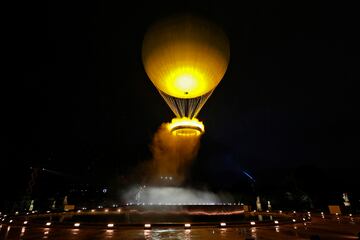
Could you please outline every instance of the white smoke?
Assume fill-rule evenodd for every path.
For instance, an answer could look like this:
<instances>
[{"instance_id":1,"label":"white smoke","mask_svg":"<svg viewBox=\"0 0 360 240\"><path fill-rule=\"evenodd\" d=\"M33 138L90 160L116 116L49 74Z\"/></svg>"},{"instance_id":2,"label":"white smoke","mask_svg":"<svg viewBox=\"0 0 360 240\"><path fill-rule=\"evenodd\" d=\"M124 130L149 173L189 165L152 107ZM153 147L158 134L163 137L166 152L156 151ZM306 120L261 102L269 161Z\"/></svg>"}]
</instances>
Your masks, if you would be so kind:
<instances>
[{"instance_id":1,"label":"white smoke","mask_svg":"<svg viewBox=\"0 0 360 240\"><path fill-rule=\"evenodd\" d=\"M223 202L228 202L234 200L229 196L220 196L210 192L192 189L187 188L173 187L133 187L123 196L125 201L128 203L153 204L185 205L204 204L213 204Z\"/></svg>"}]
</instances>

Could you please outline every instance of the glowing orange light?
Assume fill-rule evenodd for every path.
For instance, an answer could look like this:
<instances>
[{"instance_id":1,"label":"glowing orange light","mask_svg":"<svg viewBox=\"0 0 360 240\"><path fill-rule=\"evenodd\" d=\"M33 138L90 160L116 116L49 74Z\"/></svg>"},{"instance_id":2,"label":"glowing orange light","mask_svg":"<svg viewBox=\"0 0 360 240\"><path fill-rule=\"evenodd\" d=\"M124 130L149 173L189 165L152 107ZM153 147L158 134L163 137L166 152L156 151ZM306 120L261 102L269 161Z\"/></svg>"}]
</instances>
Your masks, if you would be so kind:
<instances>
[{"instance_id":1,"label":"glowing orange light","mask_svg":"<svg viewBox=\"0 0 360 240\"><path fill-rule=\"evenodd\" d=\"M170 132L174 135L181 136L198 136L205 132L204 126L202 122L195 118L191 119L185 117L183 118L176 118L172 119L171 123L168 124L168 128Z\"/></svg>"}]
</instances>

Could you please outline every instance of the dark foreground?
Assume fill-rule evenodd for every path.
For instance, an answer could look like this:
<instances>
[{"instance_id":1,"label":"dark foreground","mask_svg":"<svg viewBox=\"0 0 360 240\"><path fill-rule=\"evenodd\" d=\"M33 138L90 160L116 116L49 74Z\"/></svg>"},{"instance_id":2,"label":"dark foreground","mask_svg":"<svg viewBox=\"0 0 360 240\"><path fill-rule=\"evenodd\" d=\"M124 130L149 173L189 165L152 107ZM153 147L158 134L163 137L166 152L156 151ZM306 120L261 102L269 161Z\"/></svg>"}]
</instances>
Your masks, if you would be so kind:
<instances>
[{"instance_id":1,"label":"dark foreground","mask_svg":"<svg viewBox=\"0 0 360 240\"><path fill-rule=\"evenodd\" d=\"M145 230L141 228L127 228L105 229L77 228L47 227L36 227L8 226L3 224L1 227L0 239L8 240L19 239L25 239L32 240L37 239L72 240L72 239L83 240L91 239L94 240L113 239L130 240L138 240L143 239L147 240L168 239L174 239L185 240L190 239L194 240L201 239L236 239L240 240L245 239L309 239L314 235L318 235L322 239L358 239L357 235L360 231L360 222L359 218L322 219L321 217L313 217L312 222L274 226L236 227L221 228L217 227L196 227L189 229L185 229L180 227L158 228L154 228L150 230Z\"/></svg>"}]
</instances>

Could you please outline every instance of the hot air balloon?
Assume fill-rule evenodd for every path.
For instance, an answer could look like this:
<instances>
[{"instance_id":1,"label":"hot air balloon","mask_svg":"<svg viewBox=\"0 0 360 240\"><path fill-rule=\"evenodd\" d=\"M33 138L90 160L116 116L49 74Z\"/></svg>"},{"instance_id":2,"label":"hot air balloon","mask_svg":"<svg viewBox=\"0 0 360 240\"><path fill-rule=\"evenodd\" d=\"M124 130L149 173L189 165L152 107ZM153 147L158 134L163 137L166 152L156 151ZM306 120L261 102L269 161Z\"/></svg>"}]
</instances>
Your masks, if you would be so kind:
<instances>
[{"instance_id":1,"label":"hot air balloon","mask_svg":"<svg viewBox=\"0 0 360 240\"><path fill-rule=\"evenodd\" d=\"M204 125L196 117L223 77L226 71L229 62L230 52L228 39L223 31L215 24L201 18L187 15L182 15L159 21L153 24L146 33L144 38L142 50L142 59L145 70L148 76L168 105L176 116L169 125L169 130L176 135L201 135L204 131Z\"/></svg>"}]
</instances>

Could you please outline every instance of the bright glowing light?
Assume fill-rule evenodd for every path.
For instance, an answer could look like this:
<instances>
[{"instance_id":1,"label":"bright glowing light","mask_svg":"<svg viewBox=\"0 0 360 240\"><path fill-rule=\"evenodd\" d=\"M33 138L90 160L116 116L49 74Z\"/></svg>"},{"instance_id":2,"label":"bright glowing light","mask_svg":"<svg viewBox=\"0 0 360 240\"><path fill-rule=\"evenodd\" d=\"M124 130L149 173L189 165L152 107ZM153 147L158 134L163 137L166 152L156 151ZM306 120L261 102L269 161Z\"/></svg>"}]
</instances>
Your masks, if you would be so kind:
<instances>
[{"instance_id":1,"label":"bright glowing light","mask_svg":"<svg viewBox=\"0 0 360 240\"><path fill-rule=\"evenodd\" d=\"M221 227L226 227L226 223L223 222L221 223L220 224Z\"/></svg>"},{"instance_id":2,"label":"bright glowing light","mask_svg":"<svg viewBox=\"0 0 360 240\"><path fill-rule=\"evenodd\" d=\"M13 221L14 220L10 220L9 223L12 223Z\"/></svg>"},{"instance_id":3,"label":"bright glowing light","mask_svg":"<svg viewBox=\"0 0 360 240\"><path fill-rule=\"evenodd\" d=\"M279 223L276 219L274 222L275 224L279 224Z\"/></svg>"},{"instance_id":4,"label":"bright glowing light","mask_svg":"<svg viewBox=\"0 0 360 240\"><path fill-rule=\"evenodd\" d=\"M48 222L44 225L49 226L51 225L51 222Z\"/></svg>"},{"instance_id":5,"label":"bright glowing light","mask_svg":"<svg viewBox=\"0 0 360 240\"><path fill-rule=\"evenodd\" d=\"M145 36L143 44L142 57L145 69L150 79L158 89L172 96L180 98L192 98L200 96L210 91L216 87L222 78L226 70L229 60L230 53L228 40L223 31L213 24L202 19L188 16L175 18L166 20L151 27Z\"/></svg>"},{"instance_id":6,"label":"bright glowing light","mask_svg":"<svg viewBox=\"0 0 360 240\"><path fill-rule=\"evenodd\" d=\"M112 228L110 227L114 227L114 224L113 223L109 223L108 225L107 223L107 227Z\"/></svg>"},{"instance_id":7,"label":"bright glowing light","mask_svg":"<svg viewBox=\"0 0 360 240\"><path fill-rule=\"evenodd\" d=\"M293 222L296 222L296 219L292 219Z\"/></svg>"},{"instance_id":8,"label":"bright glowing light","mask_svg":"<svg viewBox=\"0 0 360 240\"><path fill-rule=\"evenodd\" d=\"M24 221L23 223L25 226L28 222L29 221Z\"/></svg>"},{"instance_id":9,"label":"bright glowing light","mask_svg":"<svg viewBox=\"0 0 360 240\"><path fill-rule=\"evenodd\" d=\"M171 123L168 124L168 128L170 132L174 135L183 136L196 136L201 135L204 131L204 126L202 122L195 118L191 119L185 117L183 118L173 118L171 122Z\"/></svg>"},{"instance_id":10,"label":"bright glowing light","mask_svg":"<svg viewBox=\"0 0 360 240\"><path fill-rule=\"evenodd\" d=\"M282 214L282 211L280 209L279 213Z\"/></svg>"},{"instance_id":11,"label":"bright glowing light","mask_svg":"<svg viewBox=\"0 0 360 240\"><path fill-rule=\"evenodd\" d=\"M80 225L80 223L74 223L74 227L79 227Z\"/></svg>"},{"instance_id":12,"label":"bright glowing light","mask_svg":"<svg viewBox=\"0 0 360 240\"><path fill-rule=\"evenodd\" d=\"M251 225L255 225L256 223L253 221L250 222Z\"/></svg>"},{"instance_id":13,"label":"bright glowing light","mask_svg":"<svg viewBox=\"0 0 360 240\"><path fill-rule=\"evenodd\" d=\"M191 224L189 223L187 223L185 224L184 225L185 228L190 228L191 226Z\"/></svg>"},{"instance_id":14,"label":"bright glowing light","mask_svg":"<svg viewBox=\"0 0 360 240\"><path fill-rule=\"evenodd\" d=\"M109 212L109 209L105 209L104 212Z\"/></svg>"},{"instance_id":15,"label":"bright glowing light","mask_svg":"<svg viewBox=\"0 0 360 240\"><path fill-rule=\"evenodd\" d=\"M151 224L144 224L144 228L151 228Z\"/></svg>"},{"instance_id":16,"label":"bright glowing light","mask_svg":"<svg viewBox=\"0 0 360 240\"><path fill-rule=\"evenodd\" d=\"M120 207L118 210L117 208L117 212L121 212L121 211Z\"/></svg>"}]
</instances>

